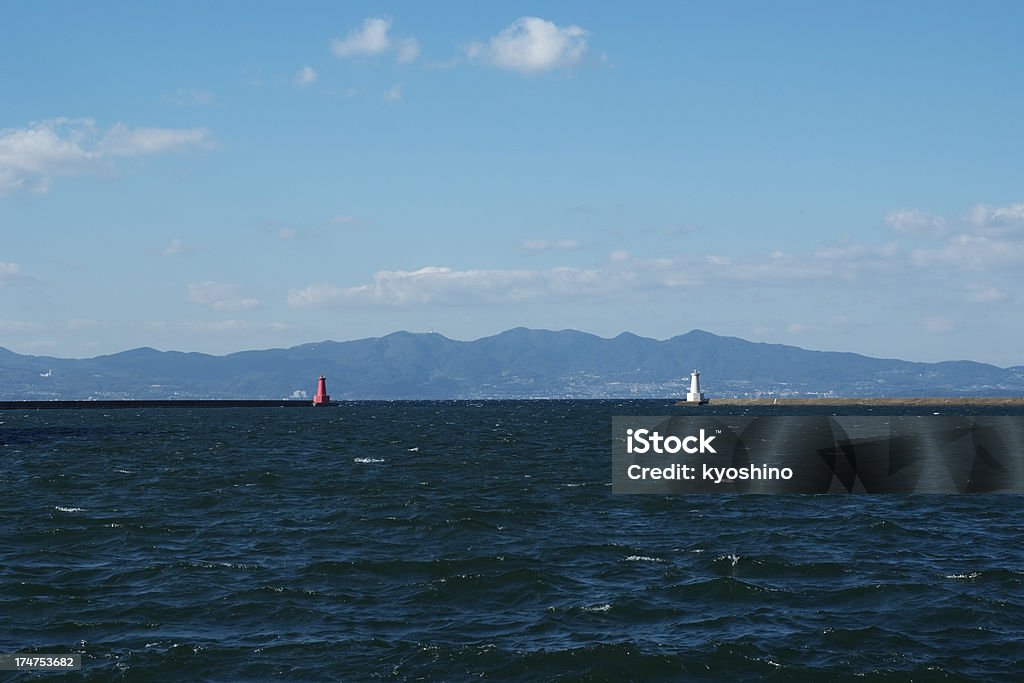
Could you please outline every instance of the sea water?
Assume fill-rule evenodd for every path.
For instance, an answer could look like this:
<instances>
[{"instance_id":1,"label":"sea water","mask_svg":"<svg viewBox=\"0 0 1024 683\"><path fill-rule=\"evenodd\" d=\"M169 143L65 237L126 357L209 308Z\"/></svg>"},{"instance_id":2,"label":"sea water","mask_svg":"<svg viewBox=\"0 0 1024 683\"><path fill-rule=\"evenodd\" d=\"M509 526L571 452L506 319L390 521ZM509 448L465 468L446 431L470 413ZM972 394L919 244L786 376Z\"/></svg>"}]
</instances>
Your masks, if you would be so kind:
<instances>
[{"instance_id":1,"label":"sea water","mask_svg":"<svg viewBox=\"0 0 1024 683\"><path fill-rule=\"evenodd\" d=\"M649 680L1019 680L1024 664L1024 497L1003 495L922 496L612 495L611 417L674 411L668 401L490 401L486 402L355 402L329 408L0 411L0 652L80 653L83 667L75 674L6 674L48 680Z\"/></svg>"}]
</instances>

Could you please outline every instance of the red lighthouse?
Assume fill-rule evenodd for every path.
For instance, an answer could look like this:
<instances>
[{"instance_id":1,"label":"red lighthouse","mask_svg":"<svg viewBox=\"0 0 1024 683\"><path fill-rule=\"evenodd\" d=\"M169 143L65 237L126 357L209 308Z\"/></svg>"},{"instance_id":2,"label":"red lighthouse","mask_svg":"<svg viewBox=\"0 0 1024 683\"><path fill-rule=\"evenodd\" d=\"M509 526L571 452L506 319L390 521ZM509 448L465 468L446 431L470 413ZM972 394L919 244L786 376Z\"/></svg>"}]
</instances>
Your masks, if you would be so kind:
<instances>
[{"instance_id":1,"label":"red lighthouse","mask_svg":"<svg viewBox=\"0 0 1024 683\"><path fill-rule=\"evenodd\" d=\"M326 390L326 378L324 375L320 375L316 394L313 401L313 406L324 406L329 405L330 398Z\"/></svg>"}]
</instances>

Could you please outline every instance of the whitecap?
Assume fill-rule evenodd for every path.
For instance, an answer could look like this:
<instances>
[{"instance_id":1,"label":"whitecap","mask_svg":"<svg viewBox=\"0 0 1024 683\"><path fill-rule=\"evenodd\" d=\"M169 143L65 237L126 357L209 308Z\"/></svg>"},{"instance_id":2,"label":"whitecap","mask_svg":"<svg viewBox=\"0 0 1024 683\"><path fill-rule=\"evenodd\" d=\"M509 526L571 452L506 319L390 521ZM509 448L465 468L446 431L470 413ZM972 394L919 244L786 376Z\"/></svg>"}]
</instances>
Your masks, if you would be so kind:
<instances>
[{"instance_id":1,"label":"whitecap","mask_svg":"<svg viewBox=\"0 0 1024 683\"><path fill-rule=\"evenodd\" d=\"M85 510L79 507L75 507L55 506L55 510L67 513L84 512Z\"/></svg>"},{"instance_id":2,"label":"whitecap","mask_svg":"<svg viewBox=\"0 0 1024 683\"><path fill-rule=\"evenodd\" d=\"M583 611L594 612L605 612L610 611L611 607L611 603L604 603L606 604L583 607Z\"/></svg>"},{"instance_id":3,"label":"whitecap","mask_svg":"<svg viewBox=\"0 0 1024 683\"><path fill-rule=\"evenodd\" d=\"M979 578L981 576L980 572L971 572L966 574L952 574L944 576L946 579L961 580L971 580Z\"/></svg>"},{"instance_id":4,"label":"whitecap","mask_svg":"<svg viewBox=\"0 0 1024 683\"><path fill-rule=\"evenodd\" d=\"M636 555L632 555L626 557L624 561L632 561L655 562L664 562L664 559L647 556Z\"/></svg>"},{"instance_id":5,"label":"whitecap","mask_svg":"<svg viewBox=\"0 0 1024 683\"><path fill-rule=\"evenodd\" d=\"M419 451L419 447L406 448L407 452L417 452Z\"/></svg>"},{"instance_id":6,"label":"whitecap","mask_svg":"<svg viewBox=\"0 0 1024 683\"><path fill-rule=\"evenodd\" d=\"M734 554L729 554L716 558L716 561L729 560L734 568L738 563L741 556Z\"/></svg>"},{"instance_id":7,"label":"whitecap","mask_svg":"<svg viewBox=\"0 0 1024 683\"><path fill-rule=\"evenodd\" d=\"M353 462L362 463L378 463L385 462L385 459L380 458L358 457L353 459Z\"/></svg>"}]
</instances>

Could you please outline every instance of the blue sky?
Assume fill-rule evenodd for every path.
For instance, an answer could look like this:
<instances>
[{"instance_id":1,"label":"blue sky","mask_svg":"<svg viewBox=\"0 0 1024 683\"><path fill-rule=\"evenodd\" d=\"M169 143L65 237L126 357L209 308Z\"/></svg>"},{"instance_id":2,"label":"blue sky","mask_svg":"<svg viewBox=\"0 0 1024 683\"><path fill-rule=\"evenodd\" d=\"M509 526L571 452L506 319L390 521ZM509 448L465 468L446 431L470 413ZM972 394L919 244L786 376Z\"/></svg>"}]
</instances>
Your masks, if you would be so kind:
<instances>
[{"instance_id":1,"label":"blue sky","mask_svg":"<svg viewBox=\"0 0 1024 683\"><path fill-rule=\"evenodd\" d=\"M1024 4L993 2L480 3L7 3L0 19L0 346L24 353L82 358L139 346L216 353L381 335L404 328L471 340L517 326L668 337L696 328L756 340L917 360L976 359L1005 366L1022 364L1024 244L1024 52L1019 43Z\"/></svg>"}]
</instances>

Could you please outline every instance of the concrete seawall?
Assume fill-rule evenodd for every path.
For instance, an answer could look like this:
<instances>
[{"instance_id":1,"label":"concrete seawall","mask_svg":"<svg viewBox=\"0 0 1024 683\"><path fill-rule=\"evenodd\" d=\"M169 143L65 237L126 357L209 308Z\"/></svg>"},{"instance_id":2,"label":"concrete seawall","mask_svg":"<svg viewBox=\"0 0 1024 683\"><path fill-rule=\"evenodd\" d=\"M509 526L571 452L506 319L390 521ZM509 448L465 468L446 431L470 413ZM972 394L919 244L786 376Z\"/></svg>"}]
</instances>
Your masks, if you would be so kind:
<instances>
[{"instance_id":1,"label":"concrete seawall","mask_svg":"<svg viewBox=\"0 0 1024 683\"><path fill-rule=\"evenodd\" d=\"M885 397L853 397L851 398L725 398L711 399L708 405L715 406L865 406L893 407L908 406L1024 406L1024 397ZM674 405L699 407L695 402L679 401Z\"/></svg>"}]
</instances>

